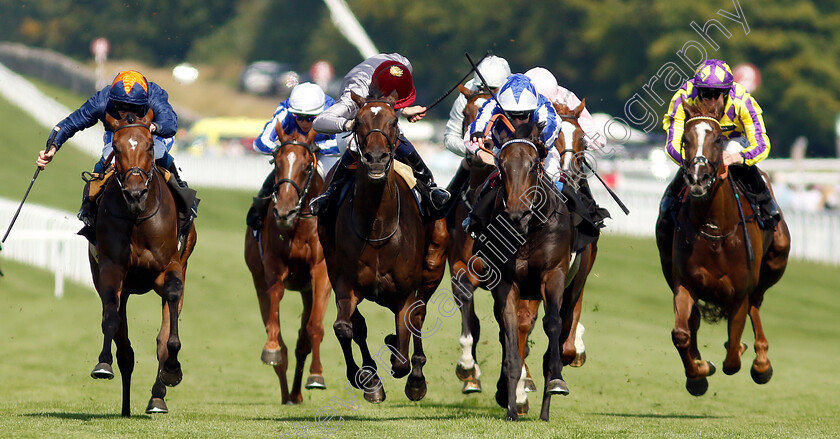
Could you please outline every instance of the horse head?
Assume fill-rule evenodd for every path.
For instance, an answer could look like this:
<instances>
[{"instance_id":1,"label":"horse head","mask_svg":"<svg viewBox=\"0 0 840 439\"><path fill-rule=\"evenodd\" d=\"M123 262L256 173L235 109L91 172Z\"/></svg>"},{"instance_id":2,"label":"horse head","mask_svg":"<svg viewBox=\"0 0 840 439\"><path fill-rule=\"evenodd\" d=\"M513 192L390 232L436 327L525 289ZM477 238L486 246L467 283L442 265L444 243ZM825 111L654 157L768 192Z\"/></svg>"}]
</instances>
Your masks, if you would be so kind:
<instances>
[{"instance_id":1,"label":"horse head","mask_svg":"<svg viewBox=\"0 0 840 439\"><path fill-rule=\"evenodd\" d=\"M114 134L112 142L116 170L115 175L130 214L138 215L146 209L146 203L152 178L155 171L154 142L150 127L154 117L154 113L150 108L144 116L129 112L121 114L122 118L118 119L113 117L110 113L106 114L106 124Z\"/></svg>"},{"instance_id":2,"label":"horse head","mask_svg":"<svg viewBox=\"0 0 840 439\"><path fill-rule=\"evenodd\" d=\"M561 158L561 167L564 173L571 178L579 178L584 176L586 170L585 153L586 147L585 134L580 125L579 118L585 107L585 97L578 106L574 108L570 108L562 103L554 103L553 105L560 120L560 125L561 129L555 142L555 146L560 154Z\"/></svg>"},{"instance_id":3,"label":"horse head","mask_svg":"<svg viewBox=\"0 0 840 439\"><path fill-rule=\"evenodd\" d=\"M542 169L542 160L546 155L546 150L540 136L542 129L541 124L530 122L519 126L511 137L503 133L500 138L502 145L497 155L496 164L500 172L504 190L504 214L518 232L523 233L527 230L527 226L532 214L532 209L537 201Z\"/></svg>"},{"instance_id":4,"label":"horse head","mask_svg":"<svg viewBox=\"0 0 840 439\"><path fill-rule=\"evenodd\" d=\"M351 97L359 108L353 132L358 148L359 164L365 172L367 179L372 182L383 182L387 179L397 146L399 134L398 120L394 106L396 99L396 92L386 97L371 96L367 98L363 98L351 92Z\"/></svg>"},{"instance_id":5,"label":"horse head","mask_svg":"<svg viewBox=\"0 0 840 439\"><path fill-rule=\"evenodd\" d=\"M467 100L466 104L462 112L463 116L464 116L462 124L462 133L466 133L468 127L477 117L480 109L488 99L492 99L492 94L484 88L474 91L467 88L463 85L459 85L458 89Z\"/></svg>"},{"instance_id":6,"label":"horse head","mask_svg":"<svg viewBox=\"0 0 840 439\"><path fill-rule=\"evenodd\" d=\"M718 177L724 170L722 163L722 153L724 149L724 139L719 121L722 116L723 108L719 101L711 107L707 107L702 104L696 105L688 105L684 100L682 105L686 116L682 141L683 155L682 167L684 172L684 178L690 194L693 198L704 198L708 196Z\"/></svg>"},{"instance_id":7,"label":"horse head","mask_svg":"<svg viewBox=\"0 0 840 439\"><path fill-rule=\"evenodd\" d=\"M275 185L272 194L274 218L279 229L285 229L290 228L298 217L306 199L316 184L317 166L313 146L316 134L315 130L311 130L305 135L296 130L289 134L285 134L278 120L275 129L281 144L274 149L272 162L275 168Z\"/></svg>"}]
</instances>

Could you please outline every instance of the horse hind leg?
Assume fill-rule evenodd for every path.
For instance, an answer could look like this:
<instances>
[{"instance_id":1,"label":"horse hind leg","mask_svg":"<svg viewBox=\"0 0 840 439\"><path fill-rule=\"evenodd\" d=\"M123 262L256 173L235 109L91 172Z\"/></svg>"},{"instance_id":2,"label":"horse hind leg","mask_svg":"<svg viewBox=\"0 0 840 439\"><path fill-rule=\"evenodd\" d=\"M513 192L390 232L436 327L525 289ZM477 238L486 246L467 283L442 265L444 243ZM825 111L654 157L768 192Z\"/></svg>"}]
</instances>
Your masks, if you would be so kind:
<instances>
[{"instance_id":1,"label":"horse hind leg","mask_svg":"<svg viewBox=\"0 0 840 439\"><path fill-rule=\"evenodd\" d=\"M771 363L767 356L767 352L769 348L769 344L764 333L759 313L760 300L751 301L749 311L750 318L752 322L755 338L754 348L756 355L751 368L751 376L754 382L758 384L766 384L772 378L773 370ZM762 292L760 297L764 297Z\"/></svg>"},{"instance_id":2,"label":"horse hind leg","mask_svg":"<svg viewBox=\"0 0 840 439\"><path fill-rule=\"evenodd\" d=\"M424 352L422 341L422 337L420 332L425 319L426 309L425 303L421 306L412 306L408 311L408 319L410 320L411 330L405 326L405 319L403 325L398 324L398 328L401 326L400 332L410 333L412 339L414 344L414 350L411 359L411 370L405 386L405 393L408 398L413 401L419 401L425 397L427 390L426 380L423 371L423 367L426 363L427 359ZM408 337L406 337L405 354L408 352Z\"/></svg>"},{"instance_id":3,"label":"horse hind leg","mask_svg":"<svg viewBox=\"0 0 840 439\"><path fill-rule=\"evenodd\" d=\"M457 279L453 276L452 283L454 294L460 303L462 329L459 341L461 348L461 355L456 364L456 376L463 382L462 393L466 394L482 392L480 378L481 372L477 362L476 350L480 337L480 323L475 313L474 300L474 287L468 278Z\"/></svg>"}]
</instances>

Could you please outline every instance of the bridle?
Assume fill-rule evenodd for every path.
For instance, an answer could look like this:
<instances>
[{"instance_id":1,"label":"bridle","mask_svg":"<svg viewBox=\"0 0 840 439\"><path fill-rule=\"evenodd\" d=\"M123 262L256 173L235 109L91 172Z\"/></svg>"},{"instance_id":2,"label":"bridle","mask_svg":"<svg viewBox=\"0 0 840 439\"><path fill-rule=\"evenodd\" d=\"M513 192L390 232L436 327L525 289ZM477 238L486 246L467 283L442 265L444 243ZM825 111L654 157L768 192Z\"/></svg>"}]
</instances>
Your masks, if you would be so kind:
<instances>
[{"instance_id":1,"label":"bridle","mask_svg":"<svg viewBox=\"0 0 840 439\"><path fill-rule=\"evenodd\" d=\"M398 131L393 141L384 130L376 128L369 130L360 140L358 130L359 125L357 122L353 127L352 134L359 149L359 161L367 165L362 152L363 146L365 146L367 139L371 134L378 133L384 136L389 146L389 161L385 171L388 171L395 157L399 136ZM372 103L383 103L394 109L391 103L383 99L370 99L365 101L365 103L359 111Z\"/></svg>"},{"instance_id":2,"label":"bridle","mask_svg":"<svg viewBox=\"0 0 840 439\"><path fill-rule=\"evenodd\" d=\"M710 188L714 186L717 180L718 174L718 170L722 162L722 158L715 162L711 162L704 155L696 156L686 163L684 161L681 166L683 170L683 179L687 185L696 184L690 180L693 178L697 179L690 170L692 168L699 169L699 167L708 166L712 167L711 178L708 184L707 188ZM721 128L720 122L715 117L701 116L693 117L685 121L685 125L687 125L691 122L696 121L704 121L711 122Z\"/></svg>"},{"instance_id":3,"label":"bridle","mask_svg":"<svg viewBox=\"0 0 840 439\"><path fill-rule=\"evenodd\" d=\"M273 165L276 161L277 155L284 146L291 145L296 145L303 146L309 153L310 161L306 169L306 178L302 188L294 180L287 178L282 178L276 181L273 187L271 197L276 207L277 204L277 194L282 184L290 184L295 190L298 197L298 201L293 209L289 210L289 214L295 214L300 212L300 216L309 218L314 216L309 213L303 213L302 208L311 186L316 168L316 164L317 160L315 155L310 148L310 145L300 141L295 140L282 143L274 149L272 154L274 158L270 161Z\"/></svg>"},{"instance_id":4,"label":"bridle","mask_svg":"<svg viewBox=\"0 0 840 439\"><path fill-rule=\"evenodd\" d=\"M129 175L141 175L145 177L144 187L148 188L152 178L152 176L155 171L155 167L154 164L149 172L137 166L131 167L123 172L115 172L116 179L121 189L123 188L124 180ZM118 127L114 131L114 133L122 129L132 127L141 127L145 128L151 132L150 127L144 124L129 124Z\"/></svg>"}]
</instances>

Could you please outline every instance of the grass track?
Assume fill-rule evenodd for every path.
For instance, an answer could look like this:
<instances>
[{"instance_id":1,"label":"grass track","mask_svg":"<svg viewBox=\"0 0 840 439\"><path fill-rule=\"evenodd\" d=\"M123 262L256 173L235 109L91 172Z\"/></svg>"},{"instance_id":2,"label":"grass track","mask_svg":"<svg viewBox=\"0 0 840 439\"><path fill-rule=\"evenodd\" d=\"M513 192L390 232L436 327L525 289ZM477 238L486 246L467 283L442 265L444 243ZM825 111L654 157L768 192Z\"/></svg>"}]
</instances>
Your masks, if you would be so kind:
<instances>
[{"instance_id":1,"label":"grass track","mask_svg":"<svg viewBox=\"0 0 840 439\"><path fill-rule=\"evenodd\" d=\"M837 286L840 276L836 267L792 262L780 284L768 292L762 315L776 376L764 387L752 383L748 371L753 348L745 353L743 370L730 378L720 371L710 379L709 393L698 399L684 391L682 367L669 338L673 322L671 296L660 273L654 241L605 236L585 297L584 322L589 360L582 369L563 369L573 394L552 399L551 423L537 420L539 393L531 395L532 412L519 425L503 421L504 411L495 405L492 395L499 370L500 347L488 292L478 293L478 312L484 328L479 351L485 393L463 397L453 371L458 349L459 318L442 316L436 309L429 310L426 329L440 319L441 329L426 340L428 395L419 403L408 402L402 391L405 381L384 378L388 399L378 406L363 402L360 391L345 391L344 363L331 328L335 307L328 309L323 353L328 391L306 391L301 406L281 406L277 380L270 368L260 364L259 354L265 340L252 285L242 257L243 219L251 194L237 191L200 190L199 241L188 271L184 309L181 320L183 383L168 392L169 415L143 415L156 367L154 341L160 321L160 300L153 294L132 298L129 305L130 333L137 360L132 387L132 419L119 418L119 381L93 381L88 375L96 360L101 343L99 298L89 289L70 284L62 300L52 297L52 276L45 271L3 260L4 278L0 279L0 333L3 359L0 363L0 437L311 437L464 438L487 437L545 438L564 437L756 437L837 437L840 433L840 389L835 368L840 361ZM42 147L47 132L0 101L1 195L19 200L31 178L36 151ZM92 166L94 160L64 149L48 170L40 175L29 201L76 211L81 187L77 173ZM374 352L393 328L393 315L366 302L362 307L370 328L369 342ZM700 332L701 352L720 367L724 356L725 326L702 324ZM298 293L289 292L281 305L284 340L293 349L301 306ZM536 371L546 344L539 328L535 333L530 365ZM314 428L318 415L334 415L329 434ZM353 394L360 405L345 407L335 401L350 401ZM751 345L752 335L747 328L744 340Z\"/></svg>"}]
</instances>

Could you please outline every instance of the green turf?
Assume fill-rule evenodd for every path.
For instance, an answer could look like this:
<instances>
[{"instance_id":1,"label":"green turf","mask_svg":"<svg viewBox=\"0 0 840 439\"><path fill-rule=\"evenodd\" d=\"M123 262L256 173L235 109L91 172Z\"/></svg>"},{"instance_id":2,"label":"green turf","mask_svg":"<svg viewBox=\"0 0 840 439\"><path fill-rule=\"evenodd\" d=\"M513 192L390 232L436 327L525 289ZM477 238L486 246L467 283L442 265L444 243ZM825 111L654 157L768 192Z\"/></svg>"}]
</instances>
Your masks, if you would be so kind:
<instances>
[{"instance_id":1,"label":"green turf","mask_svg":"<svg viewBox=\"0 0 840 439\"><path fill-rule=\"evenodd\" d=\"M331 305L325 322L326 336L322 348L328 390L305 392L302 406L282 406L276 375L258 360L265 338L253 288L243 259L244 215L252 193L200 189L199 241L189 266L181 325L183 382L168 393L169 415L144 415L156 366L154 341L160 322L160 300L152 293L129 301L130 335L136 355L130 419L119 418L120 380L96 381L88 377L101 347L100 300L90 288L69 284L63 299L53 298L51 273L2 259L0 327L4 357L0 364L0 437L305 437L466 438L489 437L542 438L639 437L744 438L837 437L840 427L840 387L833 367L840 363L837 286L840 276L836 267L792 262L780 284L768 292L762 314L776 376L766 385L754 385L749 376L752 348L745 353L743 370L734 376L713 375L707 395L693 398L685 391L682 367L669 335L674 322L670 295L660 272L654 241L605 235L586 291L583 318L588 361L581 369L563 369L573 394L552 399L551 423L537 420L541 392L530 395L532 413L516 424L503 421L504 412L492 399L499 368L500 348L489 293L479 292L476 297L483 330L478 354L486 392L463 397L454 370L459 353L460 317L444 317L435 309L429 309L426 329L440 320L441 330L426 339L428 395L421 402L409 402L403 394L405 379L383 378L388 400L378 406L365 403L359 390L345 390L344 362L331 328L336 309ZM0 196L19 199L31 177L36 154L47 132L0 101L0 151L5 185L0 185ZM39 179L30 200L74 212L82 186L77 173L93 164L87 157L63 152ZM378 350L385 335L393 331L393 315L367 302L360 308L368 320L370 347ZM724 355L725 325L702 324L699 339L703 356L721 366ZM290 291L281 305L284 340L293 351L301 307L299 295ZM536 329L530 362L532 371L539 371L546 338ZM333 431L316 430L318 417ZM753 343L748 326L743 340Z\"/></svg>"}]
</instances>

